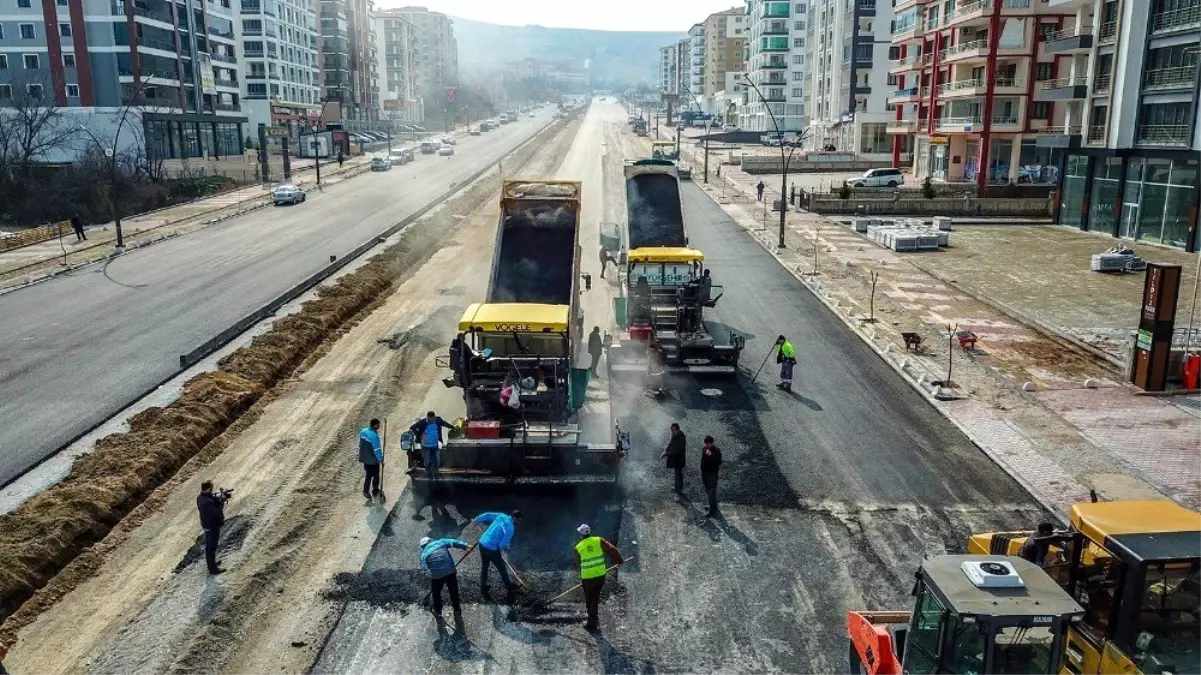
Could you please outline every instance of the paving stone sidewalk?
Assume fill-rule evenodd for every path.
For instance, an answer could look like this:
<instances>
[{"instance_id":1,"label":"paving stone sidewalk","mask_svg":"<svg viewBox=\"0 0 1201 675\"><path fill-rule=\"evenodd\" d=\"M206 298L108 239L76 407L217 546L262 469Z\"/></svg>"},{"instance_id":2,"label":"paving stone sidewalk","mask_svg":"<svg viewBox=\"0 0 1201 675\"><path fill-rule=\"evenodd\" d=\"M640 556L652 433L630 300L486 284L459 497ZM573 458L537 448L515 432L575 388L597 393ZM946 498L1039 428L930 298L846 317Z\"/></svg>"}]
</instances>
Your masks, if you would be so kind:
<instances>
[{"instance_id":1,"label":"paving stone sidewalk","mask_svg":"<svg viewBox=\"0 0 1201 675\"><path fill-rule=\"evenodd\" d=\"M1062 228L1030 226L965 227L951 234L952 250L936 254L897 254L876 245L837 221L802 212L788 213L785 249L777 249L779 213L769 211L753 197L758 178L727 164L706 189L742 227L755 236L886 359L929 395L933 404L1037 498L1060 513L1094 489L1104 498L1145 498L1164 495L1196 508L1201 507L1201 402L1197 396L1162 398L1136 395L1109 361L1048 333L1050 328L1086 342L1091 335L1112 336L1136 318L1128 306L1132 284L1141 289L1141 279L1088 274L1086 254L1107 249L1113 241ZM966 351L949 341L949 329L971 330L981 337L976 350ZM1152 260L1193 261L1186 253L1141 246L1139 252ZM921 355L904 351L903 330L922 334L926 348ZM1049 240L1073 252L1031 250ZM871 311L873 274L876 282L874 323L863 321ZM1013 267L1024 253L1039 262L1023 267ZM765 202L778 198L778 188L767 187ZM1017 307L1021 317L1008 315L998 305ZM685 159L696 165L697 152L686 148ZM956 385L949 389L929 384L949 379ZM1111 339L1092 344L1105 351ZM937 400L936 392L957 400ZM1043 327L1032 316L1050 322Z\"/></svg>"}]
</instances>

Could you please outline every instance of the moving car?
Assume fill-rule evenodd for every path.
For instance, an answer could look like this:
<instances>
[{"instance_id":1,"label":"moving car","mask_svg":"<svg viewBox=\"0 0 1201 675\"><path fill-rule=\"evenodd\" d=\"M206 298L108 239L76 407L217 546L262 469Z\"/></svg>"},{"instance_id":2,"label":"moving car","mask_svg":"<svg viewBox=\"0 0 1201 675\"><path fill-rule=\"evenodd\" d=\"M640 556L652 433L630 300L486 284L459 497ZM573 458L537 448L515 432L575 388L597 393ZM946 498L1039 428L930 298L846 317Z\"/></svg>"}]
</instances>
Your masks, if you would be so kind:
<instances>
[{"instance_id":1,"label":"moving car","mask_svg":"<svg viewBox=\"0 0 1201 675\"><path fill-rule=\"evenodd\" d=\"M450 145L444 143L437 151L438 156L453 156L455 152L454 148Z\"/></svg>"},{"instance_id":2,"label":"moving car","mask_svg":"<svg viewBox=\"0 0 1201 675\"><path fill-rule=\"evenodd\" d=\"M443 145L457 145L457 140L452 136L443 136L440 140Z\"/></svg>"},{"instance_id":3,"label":"moving car","mask_svg":"<svg viewBox=\"0 0 1201 675\"><path fill-rule=\"evenodd\" d=\"M305 202L306 196L305 192L293 184L279 185L273 192L273 201L275 206L279 206L283 204L296 204Z\"/></svg>"},{"instance_id":4,"label":"moving car","mask_svg":"<svg viewBox=\"0 0 1201 675\"><path fill-rule=\"evenodd\" d=\"M900 169L895 168L868 169L863 175L846 181L849 187L897 187L904 184L904 178Z\"/></svg>"},{"instance_id":5,"label":"moving car","mask_svg":"<svg viewBox=\"0 0 1201 675\"><path fill-rule=\"evenodd\" d=\"M435 154L438 150L440 144L433 141L427 141L422 142L420 146L420 150L422 154Z\"/></svg>"},{"instance_id":6,"label":"moving car","mask_svg":"<svg viewBox=\"0 0 1201 675\"><path fill-rule=\"evenodd\" d=\"M375 156L371 161L370 167L371 171L387 171L391 169L392 164L391 159L380 156Z\"/></svg>"},{"instance_id":7,"label":"moving car","mask_svg":"<svg viewBox=\"0 0 1201 675\"><path fill-rule=\"evenodd\" d=\"M534 112L530 112L528 115L529 118L535 118L536 116Z\"/></svg>"},{"instance_id":8,"label":"moving car","mask_svg":"<svg viewBox=\"0 0 1201 675\"><path fill-rule=\"evenodd\" d=\"M495 129L497 125L495 121L491 120L486 120L481 123L479 127L481 131L486 132L491 131Z\"/></svg>"},{"instance_id":9,"label":"moving car","mask_svg":"<svg viewBox=\"0 0 1201 675\"><path fill-rule=\"evenodd\" d=\"M469 130L469 135L473 136L477 136L481 135L480 127L471 127Z\"/></svg>"},{"instance_id":10,"label":"moving car","mask_svg":"<svg viewBox=\"0 0 1201 675\"><path fill-rule=\"evenodd\" d=\"M389 159L392 165L402 165L414 160L412 151L406 148L395 148L389 154Z\"/></svg>"}]
</instances>

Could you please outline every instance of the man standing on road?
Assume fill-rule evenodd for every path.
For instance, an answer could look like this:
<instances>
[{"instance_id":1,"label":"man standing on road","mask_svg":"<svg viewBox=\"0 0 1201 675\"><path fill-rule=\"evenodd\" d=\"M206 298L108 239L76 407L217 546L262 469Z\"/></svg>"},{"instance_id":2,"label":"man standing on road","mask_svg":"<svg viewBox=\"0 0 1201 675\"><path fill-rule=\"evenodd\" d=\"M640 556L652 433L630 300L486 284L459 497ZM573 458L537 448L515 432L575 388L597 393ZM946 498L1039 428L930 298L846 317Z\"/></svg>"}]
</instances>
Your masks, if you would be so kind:
<instances>
[{"instance_id":1,"label":"man standing on road","mask_svg":"<svg viewBox=\"0 0 1201 675\"><path fill-rule=\"evenodd\" d=\"M216 556L219 543L220 529L224 523L224 500L218 495L213 493L213 483L207 480L201 483L201 491L197 498L197 505L201 527L203 531L205 551L205 558L208 574L217 575L223 573L224 569L219 567Z\"/></svg>"},{"instance_id":2,"label":"man standing on road","mask_svg":"<svg viewBox=\"0 0 1201 675\"><path fill-rule=\"evenodd\" d=\"M429 480L437 480L439 476L440 454L440 445L442 438L442 428L453 429L452 425L446 422L432 410L427 412L426 417L415 422L410 428L416 438L420 441L426 474Z\"/></svg>"},{"instance_id":3,"label":"man standing on road","mask_svg":"<svg viewBox=\"0 0 1201 675\"><path fill-rule=\"evenodd\" d=\"M379 434L380 424L380 419L371 419L368 427L361 430L358 443L358 461L363 464L365 474L363 488L363 497L369 501L381 495L380 486L380 477L381 465L385 459Z\"/></svg>"},{"instance_id":4,"label":"man standing on road","mask_svg":"<svg viewBox=\"0 0 1201 675\"><path fill-rule=\"evenodd\" d=\"M673 422L670 426L671 436L668 444L660 457L666 459L666 467L674 470L674 492L678 495L683 495L683 470L685 466L686 452L686 437L678 423Z\"/></svg>"},{"instance_id":5,"label":"man standing on road","mask_svg":"<svg viewBox=\"0 0 1201 675\"><path fill-rule=\"evenodd\" d=\"M757 200L761 202L763 201L763 195L766 186L762 180L756 185L757 196Z\"/></svg>"},{"instance_id":6,"label":"man standing on road","mask_svg":"<svg viewBox=\"0 0 1201 675\"><path fill-rule=\"evenodd\" d=\"M606 554L617 561L619 565L627 561L616 546L601 537L591 535L590 525L582 524L577 529L581 540L575 545L575 565L580 575L582 588L585 596L587 612L586 630L590 632L599 632L599 623L598 616L600 599L606 575Z\"/></svg>"},{"instance_id":7,"label":"man standing on road","mask_svg":"<svg viewBox=\"0 0 1201 675\"><path fill-rule=\"evenodd\" d=\"M495 565L510 599L516 591L517 587L509 577L508 565L504 557L504 551L510 546L516 525L522 521L522 514L518 509L510 513L488 512L479 515L472 521L477 527L486 528L478 540L481 559L480 583L482 596L487 601L492 600L488 586L489 567Z\"/></svg>"},{"instance_id":8,"label":"man standing on road","mask_svg":"<svg viewBox=\"0 0 1201 675\"><path fill-rule=\"evenodd\" d=\"M779 335L775 344L778 348L777 357L777 363L781 365L780 378L780 383L776 386L783 391L791 392L793 374L793 370L796 363L796 354L794 346L783 335Z\"/></svg>"},{"instance_id":9,"label":"man standing on road","mask_svg":"<svg viewBox=\"0 0 1201 675\"><path fill-rule=\"evenodd\" d=\"M456 567L456 562L450 552L452 548L467 550L470 546L460 539L448 538L433 540L429 537L423 537L419 543L420 550L419 561L421 568L428 572L431 578L431 594L433 613L440 618L442 610L442 588L446 586L456 621L461 621L461 610L459 588Z\"/></svg>"},{"instance_id":10,"label":"man standing on road","mask_svg":"<svg viewBox=\"0 0 1201 675\"><path fill-rule=\"evenodd\" d=\"M719 470L722 463L722 451L716 446L712 436L705 436L704 441L704 447L700 462L700 466L702 482L708 498L709 508L705 518L715 518L720 517L717 502L717 487Z\"/></svg>"},{"instance_id":11,"label":"man standing on road","mask_svg":"<svg viewBox=\"0 0 1201 675\"><path fill-rule=\"evenodd\" d=\"M597 369L603 350L603 340L601 335L599 325L594 327L588 338L588 351L591 357L591 361L590 372L593 377L597 376Z\"/></svg>"}]
</instances>

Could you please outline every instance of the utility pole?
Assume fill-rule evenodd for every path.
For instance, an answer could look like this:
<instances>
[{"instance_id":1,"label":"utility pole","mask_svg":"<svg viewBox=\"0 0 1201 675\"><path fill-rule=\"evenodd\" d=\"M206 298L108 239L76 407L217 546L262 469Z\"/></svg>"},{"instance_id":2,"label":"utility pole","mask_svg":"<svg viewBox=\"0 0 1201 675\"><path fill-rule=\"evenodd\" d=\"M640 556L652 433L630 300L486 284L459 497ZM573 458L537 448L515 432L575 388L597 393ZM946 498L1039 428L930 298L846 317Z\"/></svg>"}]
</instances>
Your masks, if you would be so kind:
<instances>
[{"instance_id":1,"label":"utility pole","mask_svg":"<svg viewBox=\"0 0 1201 675\"><path fill-rule=\"evenodd\" d=\"M709 148L710 136L712 128L712 119L711 117L707 124L704 142L704 181L707 185L709 181Z\"/></svg>"},{"instance_id":2,"label":"utility pole","mask_svg":"<svg viewBox=\"0 0 1201 675\"><path fill-rule=\"evenodd\" d=\"M786 248L785 234L786 230L787 192L787 184L788 170L791 157L795 149L795 145L790 148L787 154L784 153L786 145L783 133L771 109L770 105L762 93L749 77L744 77L743 81L756 93L768 114L771 120L777 136L782 160L782 181L780 195L780 213L778 237L778 248ZM804 137L804 133L798 139L798 144Z\"/></svg>"}]
</instances>

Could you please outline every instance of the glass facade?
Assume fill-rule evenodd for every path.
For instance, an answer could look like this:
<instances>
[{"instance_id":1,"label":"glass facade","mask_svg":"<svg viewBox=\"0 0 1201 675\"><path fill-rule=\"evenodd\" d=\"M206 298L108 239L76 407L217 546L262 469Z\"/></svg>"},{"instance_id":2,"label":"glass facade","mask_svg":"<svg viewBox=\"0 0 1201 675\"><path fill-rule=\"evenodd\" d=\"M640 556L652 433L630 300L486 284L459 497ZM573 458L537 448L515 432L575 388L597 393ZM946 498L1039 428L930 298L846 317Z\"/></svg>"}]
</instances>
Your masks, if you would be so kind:
<instances>
[{"instance_id":1,"label":"glass facade","mask_svg":"<svg viewBox=\"0 0 1201 675\"><path fill-rule=\"evenodd\" d=\"M198 158L203 157L239 155L243 152L243 143L240 122L196 122L173 119L153 119L144 121L147 149L154 157L164 159Z\"/></svg>"},{"instance_id":2,"label":"glass facade","mask_svg":"<svg viewBox=\"0 0 1201 675\"><path fill-rule=\"evenodd\" d=\"M1092 179L1092 193L1089 216L1089 230L1113 233L1119 200L1119 189L1121 168L1123 160L1117 157L1097 158L1094 164Z\"/></svg>"},{"instance_id":3,"label":"glass facade","mask_svg":"<svg viewBox=\"0 0 1201 675\"><path fill-rule=\"evenodd\" d=\"M1088 178L1088 156L1072 155L1067 158L1061 194L1059 223L1079 227L1083 221L1083 208L1086 186Z\"/></svg>"}]
</instances>

